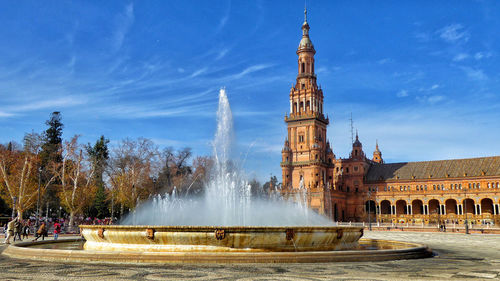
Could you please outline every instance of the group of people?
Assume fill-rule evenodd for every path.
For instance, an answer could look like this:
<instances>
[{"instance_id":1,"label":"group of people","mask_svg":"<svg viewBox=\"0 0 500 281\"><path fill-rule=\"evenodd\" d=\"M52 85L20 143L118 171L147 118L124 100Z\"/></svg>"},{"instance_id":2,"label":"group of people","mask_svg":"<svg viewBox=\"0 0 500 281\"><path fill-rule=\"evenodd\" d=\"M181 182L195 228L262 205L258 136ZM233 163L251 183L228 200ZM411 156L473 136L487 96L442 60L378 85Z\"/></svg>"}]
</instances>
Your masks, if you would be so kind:
<instances>
[{"instance_id":1,"label":"group of people","mask_svg":"<svg viewBox=\"0 0 500 281\"><path fill-rule=\"evenodd\" d=\"M13 236L14 243L17 237L21 241L28 238L30 233L30 221L26 222L18 217L12 219L6 224L5 231L5 237L4 244L10 244L10 240ZM43 241L48 235L48 227L45 221L42 221L36 232L34 233L34 237L33 241L37 241L41 237ZM54 240L57 240L59 235L61 232L61 225L57 219L53 225L54 231Z\"/></svg>"}]
</instances>

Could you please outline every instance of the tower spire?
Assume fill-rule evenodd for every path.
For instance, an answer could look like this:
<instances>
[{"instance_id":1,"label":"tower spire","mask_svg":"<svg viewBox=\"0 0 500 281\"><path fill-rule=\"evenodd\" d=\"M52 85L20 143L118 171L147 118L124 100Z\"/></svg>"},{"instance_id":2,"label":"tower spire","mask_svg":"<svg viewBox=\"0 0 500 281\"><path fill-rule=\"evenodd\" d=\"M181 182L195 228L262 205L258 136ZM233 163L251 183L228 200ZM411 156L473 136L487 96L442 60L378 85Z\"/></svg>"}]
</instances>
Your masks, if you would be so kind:
<instances>
[{"instance_id":1,"label":"tower spire","mask_svg":"<svg viewBox=\"0 0 500 281\"><path fill-rule=\"evenodd\" d=\"M304 13L304 22L307 22L307 9L306 2L305 0Z\"/></svg>"}]
</instances>

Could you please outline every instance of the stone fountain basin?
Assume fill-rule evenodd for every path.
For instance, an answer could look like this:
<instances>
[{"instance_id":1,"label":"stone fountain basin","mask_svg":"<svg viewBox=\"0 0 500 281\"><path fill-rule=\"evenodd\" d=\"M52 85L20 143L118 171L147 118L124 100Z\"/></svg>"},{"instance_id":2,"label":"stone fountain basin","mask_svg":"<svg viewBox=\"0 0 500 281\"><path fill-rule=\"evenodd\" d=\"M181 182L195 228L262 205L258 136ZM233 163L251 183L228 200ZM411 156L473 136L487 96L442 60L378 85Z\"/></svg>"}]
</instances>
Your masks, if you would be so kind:
<instances>
[{"instance_id":1,"label":"stone fountain basin","mask_svg":"<svg viewBox=\"0 0 500 281\"><path fill-rule=\"evenodd\" d=\"M247 227L236 226L232 227L204 226L118 226L80 225L81 233L86 241L83 249L97 251L114 251L125 252L129 251L152 252L281 252L322 251L342 250L355 247L363 234L363 227L255 227L251 226Z\"/></svg>"}]
</instances>

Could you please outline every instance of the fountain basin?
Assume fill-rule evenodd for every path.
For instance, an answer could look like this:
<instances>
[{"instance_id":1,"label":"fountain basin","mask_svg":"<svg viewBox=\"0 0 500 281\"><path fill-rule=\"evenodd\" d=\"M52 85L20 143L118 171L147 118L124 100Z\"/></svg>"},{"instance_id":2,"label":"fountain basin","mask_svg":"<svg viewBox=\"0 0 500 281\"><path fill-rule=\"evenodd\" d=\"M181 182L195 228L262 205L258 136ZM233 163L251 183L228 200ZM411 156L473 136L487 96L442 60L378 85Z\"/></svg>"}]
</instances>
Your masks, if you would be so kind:
<instances>
[{"instance_id":1,"label":"fountain basin","mask_svg":"<svg viewBox=\"0 0 500 281\"><path fill-rule=\"evenodd\" d=\"M80 225L82 235L86 241L84 249L93 251L146 252L294 252L343 250L355 247L363 233L363 228L359 227L244 227L237 226L233 227L201 226L116 226Z\"/></svg>"}]
</instances>

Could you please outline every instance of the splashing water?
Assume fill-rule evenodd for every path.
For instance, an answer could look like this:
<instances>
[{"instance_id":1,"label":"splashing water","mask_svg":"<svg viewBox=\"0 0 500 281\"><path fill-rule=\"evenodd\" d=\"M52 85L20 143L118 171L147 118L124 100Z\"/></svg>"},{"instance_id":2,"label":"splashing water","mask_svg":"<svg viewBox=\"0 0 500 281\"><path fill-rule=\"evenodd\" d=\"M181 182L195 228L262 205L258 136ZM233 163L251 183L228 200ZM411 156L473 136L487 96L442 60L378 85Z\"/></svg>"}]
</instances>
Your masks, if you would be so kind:
<instances>
[{"instance_id":1,"label":"splashing water","mask_svg":"<svg viewBox=\"0 0 500 281\"><path fill-rule=\"evenodd\" d=\"M232 113L225 89L220 89L219 102L217 114L217 129L213 143L213 151L214 167L209 180L205 187L204 197L179 196L175 188L172 194L158 195L148 202L142 204L131 214L124 218L121 224L130 225L168 225L177 226L181 225L204 226L305 226L332 225L331 221L307 208L307 196L305 188L301 188L301 192L297 193L298 198L290 201L284 199L279 192L275 192L266 198L256 198L251 196L251 187L232 160L232 145L234 137Z\"/></svg>"}]
</instances>

